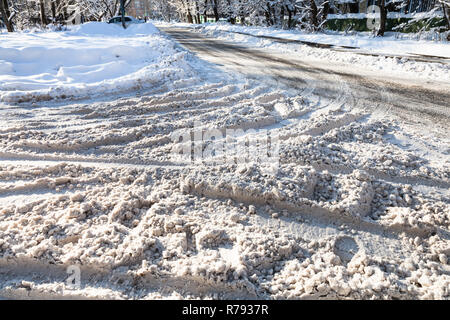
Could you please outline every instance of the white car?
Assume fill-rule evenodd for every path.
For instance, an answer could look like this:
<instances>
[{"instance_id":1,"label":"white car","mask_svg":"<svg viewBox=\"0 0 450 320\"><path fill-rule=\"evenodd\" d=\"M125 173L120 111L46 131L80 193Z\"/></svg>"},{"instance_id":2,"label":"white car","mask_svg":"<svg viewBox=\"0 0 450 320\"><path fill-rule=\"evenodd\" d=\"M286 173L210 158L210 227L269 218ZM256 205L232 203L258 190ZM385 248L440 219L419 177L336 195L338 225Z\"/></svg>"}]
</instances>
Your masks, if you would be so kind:
<instances>
[{"instance_id":1,"label":"white car","mask_svg":"<svg viewBox=\"0 0 450 320\"><path fill-rule=\"evenodd\" d=\"M145 23L143 20L139 20L129 16L126 16L124 17L126 25L132 24L136 24ZM122 24L122 17L120 16L115 16L108 21L109 24Z\"/></svg>"}]
</instances>

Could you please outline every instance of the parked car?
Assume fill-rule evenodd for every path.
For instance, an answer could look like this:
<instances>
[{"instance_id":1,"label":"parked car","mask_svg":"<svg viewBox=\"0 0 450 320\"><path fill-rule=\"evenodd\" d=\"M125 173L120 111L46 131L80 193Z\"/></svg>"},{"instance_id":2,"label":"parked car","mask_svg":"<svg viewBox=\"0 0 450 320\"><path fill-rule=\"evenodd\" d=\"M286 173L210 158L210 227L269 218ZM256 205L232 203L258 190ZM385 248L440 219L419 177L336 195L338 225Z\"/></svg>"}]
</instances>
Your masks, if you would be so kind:
<instances>
[{"instance_id":1,"label":"parked car","mask_svg":"<svg viewBox=\"0 0 450 320\"><path fill-rule=\"evenodd\" d=\"M128 16L126 16L124 17L126 25L133 24L145 23L145 21L136 19L132 17ZM122 24L122 17L120 16L115 16L108 21L109 24Z\"/></svg>"}]
</instances>

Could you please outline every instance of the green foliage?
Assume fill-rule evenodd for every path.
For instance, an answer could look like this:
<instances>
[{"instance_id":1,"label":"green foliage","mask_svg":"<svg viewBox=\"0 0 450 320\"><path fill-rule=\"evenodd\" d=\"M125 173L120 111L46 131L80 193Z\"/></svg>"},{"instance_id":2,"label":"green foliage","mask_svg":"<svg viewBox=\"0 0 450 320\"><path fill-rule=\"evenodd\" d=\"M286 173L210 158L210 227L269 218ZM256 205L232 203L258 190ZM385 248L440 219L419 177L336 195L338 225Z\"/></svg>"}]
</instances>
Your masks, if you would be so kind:
<instances>
[{"instance_id":1,"label":"green foliage","mask_svg":"<svg viewBox=\"0 0 450 320\"><path fill-rule=\"evenodd\" d=\"M367 27L367 20L366 18L360 19L350 18L346 18L344 19L331 19L327 20L326 27L328 29L338 31L361 31L359 32L366 31L370 31Z\"/></svg>"},{"instance_id":2,"label":"green foliage","mask_svg":"<svg viewBox=\"0 0 450 320\"><path fill-rule=\"evenodd\" d=\"M442 27L443 31L446 26L445 18L441 17L432 17L434 18L418 20L398 19L399 20L407 20L405 21L401 21L396 25L392 25L391 28L392 30L401 32L410 33L415 33L421 31L428 31L432 29Z\"/></svg>"}]
</instances>

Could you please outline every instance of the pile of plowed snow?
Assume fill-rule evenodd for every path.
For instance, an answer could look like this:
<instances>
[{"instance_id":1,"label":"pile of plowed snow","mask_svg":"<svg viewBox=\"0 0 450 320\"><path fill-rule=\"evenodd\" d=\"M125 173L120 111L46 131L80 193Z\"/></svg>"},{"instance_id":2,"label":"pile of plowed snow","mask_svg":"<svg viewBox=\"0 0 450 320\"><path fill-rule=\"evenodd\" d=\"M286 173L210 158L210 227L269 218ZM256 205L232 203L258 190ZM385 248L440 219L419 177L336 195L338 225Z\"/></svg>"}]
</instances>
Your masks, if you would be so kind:
<instances>
[{"instance_id":1,"label":"pile of plowed snow","mask_svg":"<svg viewBox=\"0 0 450 320\"><path fill-rule=\"evenodd\" d=\"M92 22L78 26L74 26L63 32L37 32L0 34L0 101L9 102L19 102L35 100L45 100L88 96L150 87L160 84L161 80L170 82L189 75L191 70L186 63L183 55L176 50L172 42L163 37L151 23L130 25L126 30L116 25L98 22Z\"/></svg>"},{"instance_id":2,"label":"pile of plowed snow","mask_svg":"<svg viewBox=\"0 0 450 320\"><path fill-rule=\"evenodd\" d=\"M447 127L402 122L389 114L384 116L366 110L344 83L336 88L339 98L337 102L314 92L284 90L268 82L222 71L192 56L187 60L173 48L173 43L156 33L144 36L139 35L152 25L141 25L125 30L101 24L85 24L66 33L67 37L57 45L60 33L27 34L23 37L55 37L53 48L76 47L88 32L90 46L101 48L107 58L110 49L128 42L153 47L166 55L139 50L128 54L128 64L137 55L155 57L149 66L163 72L195 69L196 73L173 73L180 79L169 84L170 78L161 78L161 85L140 96L24 104L0 107L0 298L97 298L160 299L164 298L213 299L450 299L450 157L448 148L450 141ZM125 78L136 80L133 73L107 81L118 82ZM86 86L105 88L101 82L94 82ZM108 37L109 30L117 30L117 35ZM178 151L186 150L184 161ZM209 152L215 143L217 152Z\"/></svg>"},{"instance_id":3,"label":"pile of plowed snow","mask_svg":"<svg viewBox=\"0 0 450 320\"><path fill-rule=\"evenodd\" d=\"M378 119L357 111L349 102L342 108L317 102L315 97L288 97L271 92L259 82L233 81L223 73L220 81L195 84L184 82L179 88L161 93L110 101L70 103L48 108L36 103L31 113L27 104L0 109L0 298L98 298L159 299L163 298L238 299L446 299L450 298L449 234L450 228L449 161L447 136L432 137L428 132L387 119ZM279 167L274 173L255 163L236 164L232 161L215 165L204 159L198 163L179 163L173 152L180 143L171 138L173 132L184 130L189 133L195 122L222 132L227 128L248 129L239 138L245 140L264 128L280 139ZM81 280L72 287L69 276L78 268ZM201 141L198 149L205 150L211 141ZM310 110L299 118L297 110Z\"/></svg>"}]
</instances>

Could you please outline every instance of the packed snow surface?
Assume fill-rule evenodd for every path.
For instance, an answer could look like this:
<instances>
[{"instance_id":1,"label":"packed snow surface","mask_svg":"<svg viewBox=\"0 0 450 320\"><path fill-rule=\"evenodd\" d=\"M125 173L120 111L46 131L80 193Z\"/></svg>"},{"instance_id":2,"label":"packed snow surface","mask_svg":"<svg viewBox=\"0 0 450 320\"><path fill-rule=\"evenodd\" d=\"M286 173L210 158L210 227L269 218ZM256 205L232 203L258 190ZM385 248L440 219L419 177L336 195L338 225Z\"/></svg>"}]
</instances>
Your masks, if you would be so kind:
<instances>
[{"instance_id":1,"label":"packed snow surface","mask_svg":"<svg viewBox=\"0 0 450 320\"><path fill-rule=\"evenodd\" d=\"M130 25L126 30L116 25L98 22L92 22L81 25L69 27L68 31L54 32L29 32L0 34L0 101L17 102L35 100L48 100L56 98L87 97L113 91L117 92L154 86L161 81L171 81L185 77L189 71L184 62L183 56L175 54L173 43L162 37L158 30L150 23Z\"/></svg>"},{"instance_id":2,"label":"packed snow surface","mask_svg":"<svg viewBox=\"0 0 450 320\"><path fill-rule=\"evenodd\" d=\"M89 34L89 48L121 48L119 56L127 56L123 63L147 70L140 59L148 54L151 66L158 62L158 71L185 66L189 73L176 72L177 82L164 77L141 93L119 99L111 97L91 100L0 104L0 298L96 298L139 299L171 298L350 299L450 299L450 278L449 255L450 209L449 144L448 127L430 126L425 130L419 124L401 122L389 115L381 116L363 108L345 89L338 104L317 93L284 89L206 64L157 34L150 25L137 26L105 41L113 26L88 24L67 32L67 40L58 33L20 35L36 41L36 50L61 50L80 46L85 33ZM255 161L235 162L239 154L230 154L227 162L220 162L220 153L196 161L180 162L176 156L180 142L172 137L175 131L190 138L194 126L200 127L200 136L209 129L215 130L217 138L228 129L243 129L233 139L249 143L265 132L280 139L277 170L266 170L266 164ZM129 53L120 46L128 41L146 51ZM213 140L204 139L195 149L205 151ZM47 48L38 45L40 37L55 43ZM68 282L75 269L80 271L79 282ZM7 42L10 50L20 50L20 43ZM91 90L105 88L102 83L93 81ZM134 79L132 74L114 78L115 85L124 78ZM113 59L108 50L102 50L106 60ZM26 85L24 75L17 85ZM2 91L3 100L12 97ZM176 61L174 66L163 61Z\"/></svg>"}]
</instances>

